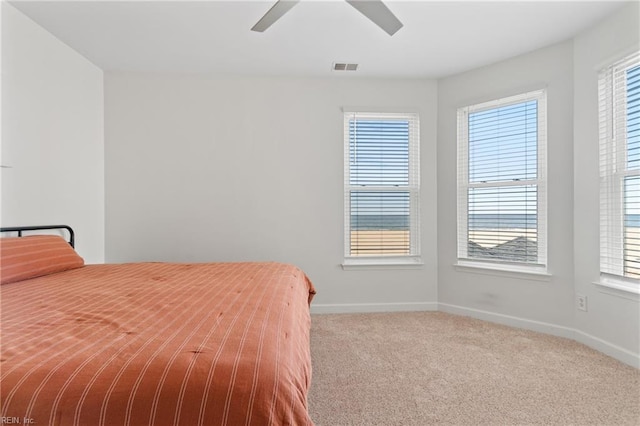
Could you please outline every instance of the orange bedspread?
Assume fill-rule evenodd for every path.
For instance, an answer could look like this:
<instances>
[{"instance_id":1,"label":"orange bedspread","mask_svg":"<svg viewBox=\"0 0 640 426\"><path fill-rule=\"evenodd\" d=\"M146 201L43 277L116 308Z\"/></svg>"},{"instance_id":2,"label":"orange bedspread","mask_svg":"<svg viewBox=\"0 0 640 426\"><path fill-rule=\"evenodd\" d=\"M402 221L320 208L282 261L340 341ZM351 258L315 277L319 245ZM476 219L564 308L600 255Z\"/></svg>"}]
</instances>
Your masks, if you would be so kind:
<instances>
[{"instance_id":1,"label":"orange bedspread","mask_svg":"<svg viewBox=\"0 0 640 426\"><path fill-rule=\"evenodd\" d=\"M277 263L195 264L142 263L118 265L93 265L1 286L1 416L42 425L311 425L307 410L307 395L311 374L309 343L310 318L308 305L315 291L303 272L294 267Z\"/></svg>"}]
</instances>

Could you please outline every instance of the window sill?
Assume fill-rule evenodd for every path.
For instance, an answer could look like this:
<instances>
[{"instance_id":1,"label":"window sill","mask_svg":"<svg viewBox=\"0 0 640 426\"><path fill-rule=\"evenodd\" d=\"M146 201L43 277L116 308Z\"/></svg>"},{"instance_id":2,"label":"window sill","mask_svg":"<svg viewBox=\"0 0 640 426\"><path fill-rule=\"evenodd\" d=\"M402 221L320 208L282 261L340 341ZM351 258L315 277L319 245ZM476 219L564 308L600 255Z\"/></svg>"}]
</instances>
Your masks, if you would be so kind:
<instances>
[{"instance_id":1,"label":"window sill","mask_svg":"<svg viewBox=\"0 0 640 426\"><path fill-rule=\"evenodd\" d=\"M609 276L601 276L600 281L594 283L600 292L611 295L637 301L640 301L640 285L621 278Z\"/></svg>"},{"instance_id":2,"label":"window sill","mask_svg":"<svg viewBox=\"0 0 640 426\"><path fill-rule=\"evenodd\" d=\"M550 281L552 276L543 267L529 267L525 266L490 263L478 263L470 261L459 260L454 266L456 270L463 272L472 273L515 278L520 279L543 281Z\"/></svg>"},{"instance_id":3,"label":"window sill","mask_svg":"<svg viewBox=\"0 0 640 426\"><path fill-rule=\"evenodd\" d=\"M350 258L345 258L341 265L343 270L381 269L421 269L424 265L424 263L420 257L406 257L372 257Z\"/></svg>"}]
</instances>

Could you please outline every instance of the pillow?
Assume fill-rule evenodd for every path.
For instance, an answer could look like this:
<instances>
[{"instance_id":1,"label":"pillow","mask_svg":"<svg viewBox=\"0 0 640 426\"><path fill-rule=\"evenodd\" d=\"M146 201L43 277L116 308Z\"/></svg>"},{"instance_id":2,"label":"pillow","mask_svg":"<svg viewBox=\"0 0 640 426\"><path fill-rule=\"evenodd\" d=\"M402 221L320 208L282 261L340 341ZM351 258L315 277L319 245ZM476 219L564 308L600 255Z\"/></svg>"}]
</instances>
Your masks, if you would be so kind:
<instances>
[{"instance_id":1,"label":"pillow","mask_svg":"<svg viewBox=\"0 0 640 426\"><path fill-rule=\"evenodd\" d=\"M84 261L62 237L54 235L35 235L33 236L0 238L0 283L4 284L77 268L84 266Z\"/></svg>"}]
</instances>

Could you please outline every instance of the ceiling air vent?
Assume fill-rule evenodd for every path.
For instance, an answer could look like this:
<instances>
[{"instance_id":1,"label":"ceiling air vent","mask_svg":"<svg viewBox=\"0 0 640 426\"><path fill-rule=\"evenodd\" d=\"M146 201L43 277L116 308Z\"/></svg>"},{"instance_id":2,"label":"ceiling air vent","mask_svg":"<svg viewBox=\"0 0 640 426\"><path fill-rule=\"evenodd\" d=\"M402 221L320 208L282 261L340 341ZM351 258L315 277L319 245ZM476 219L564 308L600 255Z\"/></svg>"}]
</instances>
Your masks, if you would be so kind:
<instances>
[{"instance_id":1,"label":"ceiling air vent","mask_svg":"<svg viewBox=\"0 0 640 426\"><path fill-rule=\"evenodd\" d=\"M334 63L333 66L333 70L338 71L356 71L358 66L358 64L343 63Z\"/></svg>"}]
</instances>

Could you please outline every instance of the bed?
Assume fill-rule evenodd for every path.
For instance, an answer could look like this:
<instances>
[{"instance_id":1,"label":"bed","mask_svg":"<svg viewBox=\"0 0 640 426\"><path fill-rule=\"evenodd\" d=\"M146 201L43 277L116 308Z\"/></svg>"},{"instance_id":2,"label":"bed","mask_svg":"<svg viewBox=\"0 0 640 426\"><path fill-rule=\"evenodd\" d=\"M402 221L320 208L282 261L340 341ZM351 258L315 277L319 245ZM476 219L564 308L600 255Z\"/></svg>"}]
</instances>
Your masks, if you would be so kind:
<instances>
[{"instance_id":1,"label":"bed","mask_svg":"<svg viewBox=\"0 0 640 426\"><path fill-rule=\"evenodd\" d=\"M29 228L10 228L14 233L0 239L1 256L1 280L0 409L3 423L60 425L312 425L307 408L307 397L311 376L309 339L310 323L309 305L315 292L313 285L301 270L291 265L269 262L231 263L141 263L86 265L66 239L59 235L15 235ZM64 236L73 238L73 230L65 226Z\"/></svg>"}]
</instances>

